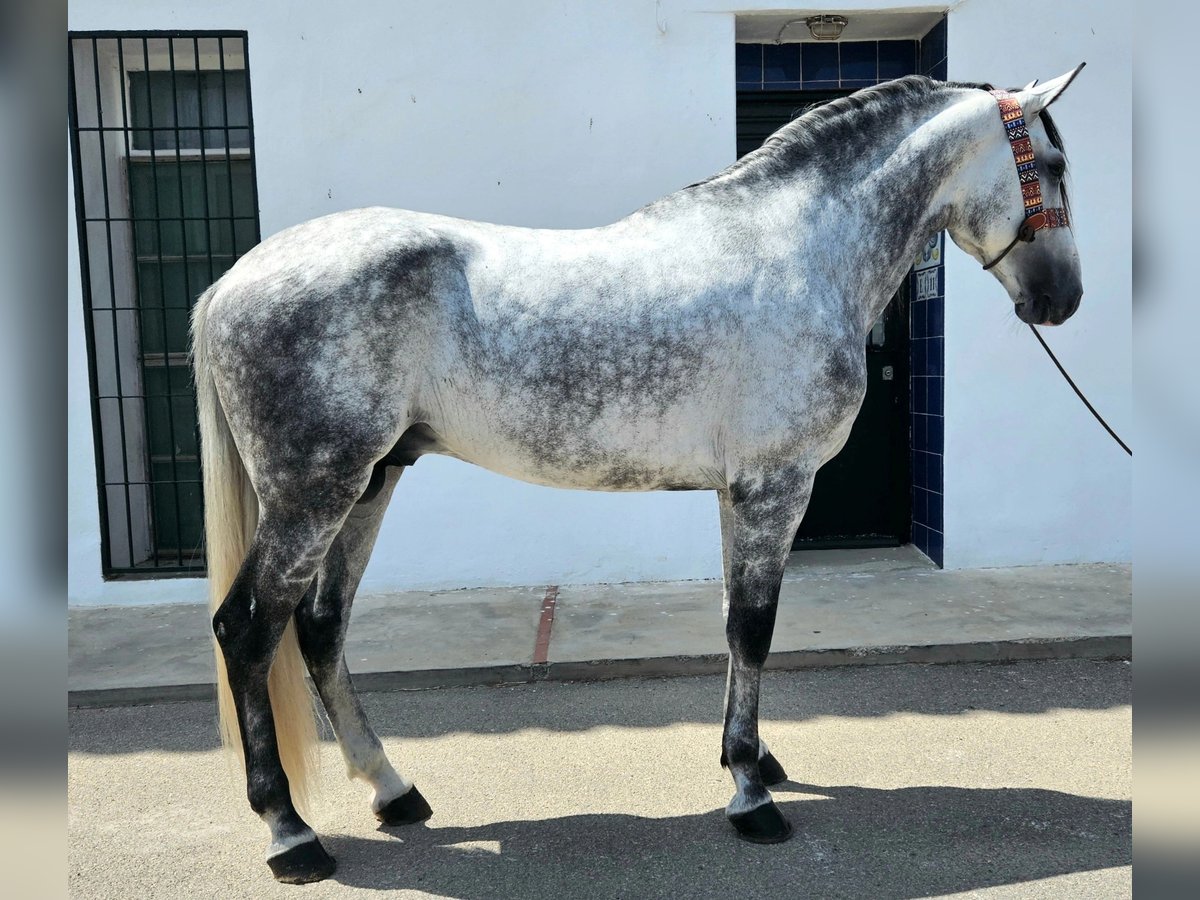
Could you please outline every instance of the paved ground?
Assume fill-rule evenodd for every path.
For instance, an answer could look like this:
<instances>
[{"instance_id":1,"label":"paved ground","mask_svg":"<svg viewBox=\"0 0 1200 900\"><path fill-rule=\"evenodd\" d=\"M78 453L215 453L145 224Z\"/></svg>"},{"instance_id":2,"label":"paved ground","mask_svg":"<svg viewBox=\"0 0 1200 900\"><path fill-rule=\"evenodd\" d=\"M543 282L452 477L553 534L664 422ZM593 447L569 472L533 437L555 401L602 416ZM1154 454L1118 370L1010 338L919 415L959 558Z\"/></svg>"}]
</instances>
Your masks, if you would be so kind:
<instances>
[{"instance_id":1,"label":"paved ground","mask_svg":"<svg viewBox=\"0 0 1200 900\"><path fill-rule=\"evenodd\" d=\"M398 829L375 828L363 786L345 782L334 746L324 747L323 802L315 823L340 866L332 880L303 888L276 886L262 861L266 832L249 810L215 743L212 707L199 702L71 711L68 801L70 890L75 898L359 897L384 889L399 897L510 898L910 898L959 894L992 898L1127 898L1131 880L1131 675L1125 662L1078 660L982 665L864 667L767 674L762 731L793 779L775 794L797 831L791 842L766 848L736 840L721 814L732 787L717 763L722 678L711 676L581 683L546 683L368 695L367 704L394 762L415 779L436 810L428 824Z\"/></svg>"},{"instance_id":2,"label":"paved ground","mask_svg":"<svg viewBox=\"0 0 1200 900\"><path fill-rule=\"evenodd\" d=\"M940 571L910 546L890 550L810 551L794 554L783 584L771 664L790 668L852 662L948 661L1128 655L1131 630L1131 577L1129 565L1083 565ZM377 688L509 683L543 677L570 679L618 675L723 672L726 647L720 615L721 585L713 580L667 583L479 589L366 596L356 601L347 647L349 667L362 682ZM69 687L74 704L104 704L207 695L214 674L209 616L202 605L71 609L69 632ZM551 628L541 613L550 590L556 600Z\"/></svg>"}]
</instances>

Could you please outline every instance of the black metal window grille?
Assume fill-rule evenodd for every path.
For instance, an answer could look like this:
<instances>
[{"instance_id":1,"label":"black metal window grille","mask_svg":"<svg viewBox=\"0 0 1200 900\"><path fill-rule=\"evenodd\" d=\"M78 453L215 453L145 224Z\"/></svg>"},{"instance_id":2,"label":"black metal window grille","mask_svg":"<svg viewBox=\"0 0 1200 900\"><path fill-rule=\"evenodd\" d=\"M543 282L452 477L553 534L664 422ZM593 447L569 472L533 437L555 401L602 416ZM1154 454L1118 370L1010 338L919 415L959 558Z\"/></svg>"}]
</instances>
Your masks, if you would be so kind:
<instances>
[{"instance_id":1,"label":"black metal window grille","mask_svg":"<svg viewBox=\"0 0 1200 900\"><path fill-rule=\"evenodd\" d=\"M71 32L68 40L69 118L99 498L103 576L203 574L203 515L194 388L188 358L188 320L195 298L260 239L246 32Z\"/></svg>"}]
</instances>

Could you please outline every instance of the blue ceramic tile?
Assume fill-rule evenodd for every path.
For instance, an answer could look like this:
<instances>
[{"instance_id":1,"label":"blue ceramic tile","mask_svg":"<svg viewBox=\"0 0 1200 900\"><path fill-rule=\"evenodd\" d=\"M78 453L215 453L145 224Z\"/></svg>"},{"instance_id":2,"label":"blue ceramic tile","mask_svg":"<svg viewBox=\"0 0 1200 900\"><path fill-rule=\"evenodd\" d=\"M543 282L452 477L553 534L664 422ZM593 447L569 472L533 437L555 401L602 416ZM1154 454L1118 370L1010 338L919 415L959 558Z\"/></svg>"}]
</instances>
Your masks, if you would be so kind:
<instances>
[{"instance_id":1,"label":"blue ceramic tile","mask_svg":"<svg viewBox=\"0 0 1200 900\"><path fill-rule=\"evenodd\" d=\"M927 302L926 321L926 336L937 337L944 335L944 299L940 298Z\"/></svg>"},{"instance_id":2,"label":"blue ceramic tile","mask_svg":"<svg viewBox=\"0 0 1200 900\"><path fill-rule=\"evenodd\" d=\"M925 341L928 345L926 358L927 374L935 376L944 376L943 343L944 338L939 337L935 338L929 338Z\"/></svg>"},{"instance_id":3,"label":"blue ceramic tile","mask_svg":"<svg viewBox=\"0 0 1200 900\"><path fill-rule=\"evenodd\" d=\"M912 542L915 547L923 553L928 554L928 532L925 527L914 520L912 527Z\"/></svg>"},{"instance_id":4,"label":"blue ceramic tile","mask_svg":"<svg viewBox=\"0 0 1200 900\"><path fill-rule=\"evenodd\" d=\"M918 488L915 492L914 497L913 520L923 525L928 525L928 520L927 513L928 495L927 491Z\"/></svg>"},{"instance_id":5,"label":"blue ceramic tile","mask_svg":"<svg viewBox=\"0 0 1200 900\"><path fill-rule=\"evenodd\" d=\"M882 81L917 73L917 60L918 42L911 40L885 41L878 42L878 78Z\"/></svg>"},{"instance_id":6,"label":"blue ceramic tile","mask_svg":"<svg viewBox=\"0 0 1200 900\"><path fill-rule=\"evenodd\" d=\"M928 412L934 415L940 416L944 415L944 378L928 378L927 399L926 403Z\"/></svg>"},{"instance_id":7,"label":"blue ceramic tile","mask_svg":"<svg viewBox=\"0 0 1200 900\"><path fill-rule=\"evenodd\" d=\"M804 80L802 89L815 91L820 90L837 90L840 86L840 82L836 80L822 80L814 81Z\"/></svg>"},{"instance_id":8,"label":"blue ceramic tile","mask_svg":"<svg viewBox=\"0 0 1200 900\"><path fill-rule=\"evenodd\" d=\"M929 549L926 554L940 567L944 567L944 539L941 533L937 532L930 532Z\"/></svg>"},{"instance_id":9,"label":"blue ceramic tile","mask_svg":"<svg viewBox=\"0 0 1200 900\"><path fill-rule=\"evenodd\" d=\"M928 321L929 305L927 301L917 301L910 304L910 337L915 339L929 336Z\"/></svg>"},{"instance_id":10,"label":"blue ceramic tile","mask_svg":"<svg viewBox=\"0 0 1200 900\"><path fill-rule=\"evenodd\" d=\"M914 376L919 376L926 375L926 360L927 356L926 347L927 341L923 338L915 338L910 342L911 356L911 371Z\"/></svg>"},{"instance_id":11,"label":"blue ceramic tile","mask_svg":"<svg viewBox=\"0 0 1200 900\"><path fill-rule=\"evenodd\" d=\"M758 91L763 90L763 85L759 82L738 82L736 85L736 89L740 91Z\"/></svg>"},{"instance_id":12,"label":"blue ceramic tile","mask_svg":"<svg viewBox=\"0 0 1200 900\"><path fill-rule=\"evenodd\" d=\"M840 88L857 90L869 87L873 87L879 83L877 79L847 79L843 78L840 83Z\"/></svg>"},{"instance_id":13,"label":"blue ceramic tile","mask_svg":"<svg viewBox=\"0 0 1200 900\"><path fill-rule=\"evenodd\" d=\"M940 416L921 417L926 420L925 439L924 445L931 453L944 454L944 418Z\"/></svg>"},{"instance_id":14,"label":"blue ceramic tile","mask_svg":"<svg viewBox=\"0 0 1200 900\"><path fill-rule=\"evenodd\" d=\"M939 454L926 454L927 458L927 465L926 469L927 479L927 483L926 487L930 490L940 493L943 489L943 456ZM933 525L935 523L931 522L929 524Z\"/></svg>"},{"instance_id":15,"label":"blue ceramic tile","mask_svg":"<svg viewBox=\"0 0 1200 900\"><path fill-rule=\"evenodd\" d=\"M931 528L939 532L943 532L943 495L939 492L930 495L927 510L928 519L926 524Z\"/></svg>"},{"instance_id":16,"label":"blue ceramic tile","mask_svg":"<svg viewBox=\"0 0 1200 900\"><path fill-rule=\"evenodd\" d=\"M839 64L840 78L844 86L854 86L846 83L850 81L862 81L870 85L877 81L877 42L868 42L848 42L840 44L840 60Z\"/></svg>"},{"instance_id":17,"label":"blue ceramic tile","mask_svg":"<svg viewBox=\"0 0 1200 900\"><path fill-rule=\"evenodd\" d=\"M779 45L763 45L762 52L763 80L765 85L775 82L797 82L801 80L801 44L781 44Z\"/></svg>"},{"instance_id":18,"label":"blue ceramic tile","mask_svg":"<svg viewBox=\"0 0 1200 900\"><path fill-rule=\"evenodd\" d=\"M948 65L947 60L944 56L941 61L935 65L929 73L930 77L935 79L944 81L948 79Z\"/></svg>"},{"instance_id":19,"label":"blue ceramic tile","mask_svg":"<svg viewBox=\"0 0 1200 900\"><path fill-rule=\"evenodd\" d=\"M928 424L930 417L918 414L912 416L912 448L921 450L929 448L928 428Z\"/></svg>"},{"instance_id":20,"label":"blue ceramic tile","mask_svg":"<svg viewBox=\"0 0 1200 900\"><path fill-rule=\"evenodd\" d=\"M802 60L802 78L807 87L815 87L814 83L832 82L832 87L837 87L839 78L838 64L839 50L837 43L810 43L804 45Z\"/></svg>"},{"instance_id":21,"label":"blue ceramic tile","mask_svg":"<svg viewBox=\"0 0 1200 900\"><path fill-rule=\"evenodd\" d=\"M931 69L947 57L947 28L946 19L944 18L922 38L921 43L922 71L931 75Z\"/></svg>"},{"instance_id":22,"label":"blue ceramic tile","mask_svg":"<svg viewBox=\"0 0 1200 900\"><path fill-rule=\"evenodd\" d=\"M927 394L925 385L926 379L918 377L910 378L911 404L911 412L918 414L923 414L928 412L927 403Z\"/></svg>"},{"instance_id":23,"label":"blue ceramic tile","mask_svg":"<svg viewBox=\"0 0 1200 900\"><path fill-rule=\"evenodd\" d=\"M762 45L756 44L737 44L735 57L736 79L740 87L745 83L758 83L762 81Z\"/></svg>"},{"instance_id":24,"label":"blue ceramic tile","mask_svg":"<svg viewBox=\"0 0 1200 900\"><path fill-rule=\"evenodd\" d=\"M765 89L774 90L794 90L799 91L805 89L803 83L799 81L788 81L784 82L773 82L764 85ZM802 111L803 106L799 107Z\"/></svg>"}]
</instances>

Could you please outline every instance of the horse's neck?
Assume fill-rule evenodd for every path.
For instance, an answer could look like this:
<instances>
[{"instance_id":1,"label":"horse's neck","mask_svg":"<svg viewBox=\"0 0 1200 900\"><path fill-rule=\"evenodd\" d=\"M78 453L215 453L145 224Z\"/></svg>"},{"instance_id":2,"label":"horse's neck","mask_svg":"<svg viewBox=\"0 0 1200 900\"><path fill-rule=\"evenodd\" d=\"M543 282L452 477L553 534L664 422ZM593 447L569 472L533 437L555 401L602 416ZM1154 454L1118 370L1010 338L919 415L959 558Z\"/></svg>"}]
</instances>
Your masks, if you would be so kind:
<instances>
[{"instance_id":1,"label":"horse's neck","mask_svg":"<svg viewBox=\"0 0 1200 900\"><path fill-rule=\"evenodd\" d=\"M796 234L809 243L796 258L797 267L818 267L822 273L822 290L829 291L865 334L894 295L928 237L946 226L965 164L977 149L979 127L969 110L946 99L937 107L910 114L893 128L873 136L862 154L845 153L842 167L814 161L800 168L777 189L780 210L794 210ZM811 271L801 280L811 284Z\"/></svg>"}]
</instances>

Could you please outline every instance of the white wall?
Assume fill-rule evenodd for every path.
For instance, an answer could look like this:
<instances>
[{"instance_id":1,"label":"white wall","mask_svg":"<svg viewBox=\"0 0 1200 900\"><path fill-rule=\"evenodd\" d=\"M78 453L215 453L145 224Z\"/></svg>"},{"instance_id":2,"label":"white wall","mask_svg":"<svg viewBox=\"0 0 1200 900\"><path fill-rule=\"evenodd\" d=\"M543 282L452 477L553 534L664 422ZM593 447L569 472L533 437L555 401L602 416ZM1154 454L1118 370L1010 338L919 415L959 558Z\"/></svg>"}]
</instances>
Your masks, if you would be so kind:
<instances>
[{"instance_id":1,"label":"white wall","mask_svg":"<svg viewBox=\"0 0 1200 900\"><path fill-rule=\"evenodd\" d=\"M955 567L1038 564L1043 562L1128 561L1131 557L1131 461L1084 409L1027 330L1014 319L1006 293L974 261L955 248L947 257L945 429L945 565ZM1084 391L1119 434L1133 447L1131 350L1132 84L1128 7L1111 0L1064 0L1038 5L1035 16L1018 14L1021 3L970 0L951 11L948 27L949 78L1015 85L1056 76L1086 60L1088 66L1051 110L1068 149L1074 232L1081 258L1085 292L1079 312L1062 327L1042 330L1045 338Z\"/></svg>"},{"instance_id":2,"label":"white wall","mask_svg":"<svg viewBox=\"0 0 1200 900\"><path fill-rule=\"evenodd\" d=\"M384 204L523 225L576 227L607 223L659 196L721 169L735 157L732 15L665 13L652 2L599 3L535 1L519 3L352 2L303 4L222 2L176 5L128 0L119 5L80 1L69 8L71 29L247 29L263 234L315 216L364 205ZM365 589L716 577L720 566L715 497L710 493L604 494L560 491L519 483L455 461L430 457L405 473L364 581ZM75 603L143 602L201 597L199 581L100 582L98 522L72 206L68 263L71 267L70 478L70 598Z\"/></svg>"},{"instance_id":3,"label":"white wall","mask_svg":"<svg viewBox=\"0 0 1200 900\"><path fill-rule=\"evenodd\" d=\"M423 0L288 4L217 0L205 4L80 0L68 10L71 29L247 29L263 234L317 215L368 204L384 204L525 225L579 227L607 222L730 163L735 156L734 21L731 4L664 0L439 3ZM947 560L950 565L1127 558L1128 471L1012 322L1002 294L952 252L947 305ZM365 579L365 589L717 577L720 566L715 501L712 493L592 494L527 486L451 460L427 457L403 477ZM1092 63L1058 115L1074 151L1077 215L1089 295L1073 323L1052 335L1069 365L1119 426L1128 420L1128 156L1109 124L1129 93L1128 51L1113 4L1054 6L1037 17L1059 24L1061 33L1028 39L1029 23L1008 3L966 3L953 13L950 26L951 75L1014 82L1054 74L1086 56ZM73 206L69 210L69 597L78 604L201 599L200 581L100 582L99 533ZM909 3L842 3L842 7L912 7ZM763 2L756 9L787 9L786 4ZM1101 37L1079 34L1081 20Z\"/></svg>"}]
</instances>

